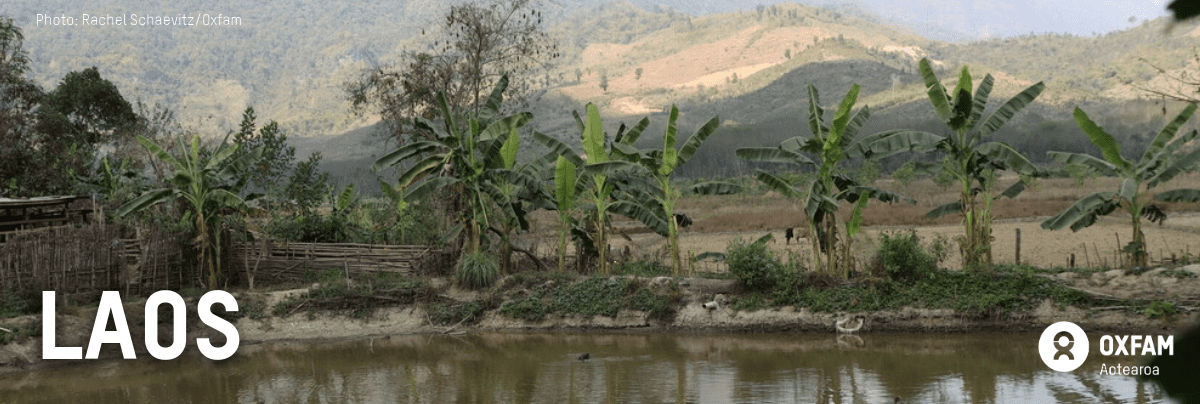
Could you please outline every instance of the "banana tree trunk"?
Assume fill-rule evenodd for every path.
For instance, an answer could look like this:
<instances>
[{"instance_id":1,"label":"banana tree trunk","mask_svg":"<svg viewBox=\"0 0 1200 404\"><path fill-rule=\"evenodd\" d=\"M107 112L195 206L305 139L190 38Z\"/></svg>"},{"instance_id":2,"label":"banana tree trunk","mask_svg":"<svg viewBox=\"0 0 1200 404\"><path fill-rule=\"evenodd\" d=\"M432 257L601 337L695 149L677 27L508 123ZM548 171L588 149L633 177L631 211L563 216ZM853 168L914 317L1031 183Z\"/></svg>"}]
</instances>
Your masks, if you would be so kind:
<instances>
[{"instance_id":1,"label":"banana tree trunk","mask_svg":"<svg viewBox=\"0 0 1200 404\"><path fill-rule=\"evenodd\" d=\"M820 245L822 234L818 225L811 222L809 224L810 243L813 253L813 258L815 262L813 268L820 270L824 270L824 262Z\"/></svg>"},{"instance_id":2,"label":"banana tree trunk","mask_svg":"<svg viewBox=\"0 0 1200 404\"><path fill-rule=\"evenodd\" d=\"M599 273L603 275L610 275L610 267L608 259L607 223L605 219L606 211L598 206L597 207L596 227L597 231L596 244L599 259L598 268Z\"/></svg>"},{"instance_id":3,"label":"banana tree trunk","mask_svg":"<svg viewBox=\"0 0 1200 404\"><path fill-rule=\"evenodd\" d=\"M467 251L472 254L480 252L481 246L481 234L479 223L473 220L468 220L464 227L466 230L469 242Z\"/></svg>"},{"instance_id":4,"label":"banana tree trunk","mask_svg":"<svg viewBox=\"0 0 1200 404\"><path fill-rule=\"evenodd\" d=\"M1136 209L1132 217L1133 239L1130 245L1132 248L1128 253L1132 266L1141 267L1146 267L1148 263L1146 252L1145 238L1140 219L1141 209Z\"/></svg>"},{"instance_id":5,"label":"banana tree trunk","mask_svg":"<svg viewBox=\"0 0 1200 404\"><path fill-rule=\"evenodd\" d=\"M683 275L683 269L678 238L678 222L674 214L669 211L667 212L669 218L668 225L668 230L669 246L672 256L672 272L674 276L679 276Z\"/></svg>"},{"instance_id":6,"label":"banana tree trunk","mask_svg":"<svg viewBox=\"0 0 1200 404\"><path fill-rule=\"evenodd\" d=\"M559 258L559 267L558 265L559 272L565 272L566 264L566 249L570 227L569 220L564 216L560 218L561 222L561 226L559 238L558 252Z\"/></svg>"},{"instance_id":7,"label":"banana tree trunk","mask_svg":"<svg viewBox=\"0 0 1200 404\"><path fill-rule=\"evenodd\" d=\"M818 247L820 249L819 253L825 256L823 271L831 275L836 274L838 266L838 247L836 233L836 215L832 212L827 212L823 219L818 237L823 240Z\"/></svg>"},{"instance_id":8,"label":"banana tree trunk","mask_svg":"<svg viewBox=\"0 0 1200 404\"><path fill-rule=\"evenodd\" d=\"M991 215L994 198L990 193L985 193L985 206L980 218L982 230L981 237L984 248L985 258L985 264L989 267L994 263L992 247L992 231L991 227L992 219Z\"/></svg>"},{"instance_id":9,"label":"banana tree trunk","mask_svg":"<svg viewBox=\"0 0 1200 404\"><path fill-rule=\"evenodd\" d=\"M965 184L961 200L964 217L965 233L960 248L963 269L976 268L981 265L990 265L990 229L987 218L987 208L981 210L976 201L975 197L970 192L969 184Z\"/></svg>"}]
</instances>

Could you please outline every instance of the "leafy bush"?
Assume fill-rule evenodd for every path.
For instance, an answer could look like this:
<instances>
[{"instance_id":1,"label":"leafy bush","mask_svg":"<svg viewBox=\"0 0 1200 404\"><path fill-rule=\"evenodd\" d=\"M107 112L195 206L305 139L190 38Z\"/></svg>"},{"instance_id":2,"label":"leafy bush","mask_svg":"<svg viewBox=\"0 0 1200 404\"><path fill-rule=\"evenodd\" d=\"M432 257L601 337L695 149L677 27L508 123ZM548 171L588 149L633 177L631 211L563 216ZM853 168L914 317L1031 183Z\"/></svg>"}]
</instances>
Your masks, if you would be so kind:
<instances>
[{"instance_id":1,"label":"leafy bush","mask_svg":"<svg viewBox=\"0 0 1200 404\"><path fill-rule=\"evenodd\" d=\"M907 231L890 234L884 232L880 236L880 242L875 254L873 265L877 272L881 272L893 279L915 280L924 278L930 273L935 270L937 261L933 255L923 249L919 238L913 229Z\"/></svg>"},{"instance_id":2,"label":"leafy bush","mask_svg":"<svg viewBox=\"0 0 1200 404\"><path fill-rule=\"evenodd\" d=\"M489 287L499 278L500 272L498 262L485 252L479 252L477 253L466 253L462 255L456 269L456 279L459 285L468 288L476 288Z\"/></svg>"},{"instance_id":3,"label":"leafy bush","mask_svg":"<svg viewBox=\"0 0 1200 404\"><path fill-rule=\"evenodd\" d=\"M783 264L778 256L767 249L765 243L749 243L738 237L727 246L726 259L731 274L748 288L753 289L764 289L772 286L777 275L783 269Z\"/></svg>"}]
</instances>

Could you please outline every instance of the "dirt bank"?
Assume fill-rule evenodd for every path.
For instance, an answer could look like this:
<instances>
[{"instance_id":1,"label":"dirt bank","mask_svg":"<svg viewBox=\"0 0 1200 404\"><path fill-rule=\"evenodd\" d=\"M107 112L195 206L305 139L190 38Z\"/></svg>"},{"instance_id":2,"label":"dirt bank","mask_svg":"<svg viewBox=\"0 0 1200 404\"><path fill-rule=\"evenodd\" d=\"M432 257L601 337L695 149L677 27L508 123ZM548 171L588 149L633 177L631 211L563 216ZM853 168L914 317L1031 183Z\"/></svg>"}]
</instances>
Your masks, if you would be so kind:
<instances>
[{"instance_id":1,"label":"dirt bank","mask_svg":"<svg viewBox=\"0 0 1200 404\"><path fill-rule=\"evenodd\" d=\"M305 308L303 298L322 286L271 292L237 294L241 307L240 318L230 317L239 331L241 344L288 340L321 340L381 335L600 329L634 332L791 332L834 333L837 320L853 319L850 328L857 328L857 316L863 319L858 333L904 332L939 333L988 332L1036 332L1057 321L1071 321L1092 332L1174 333L1196 322L1195 305L1200 302L1200 265L1144 271L1069 272L1039 275L1071 288L1110 300L1129 299L1123 304L1079 308L1045 300L1031 304L1027 310L1004 314L909 307L891 310L830 313L788 306L751 310L735 310L730 303L746 296L736 281L692 278L639 278L629 277L593 278L598 284L637 284L673 298L669 316L624 307L611 315L548 314L537 319L523 319L503 314L541 285L500 286L488 292L459 291L443 279L429 280L427 292L437 294L432 301L403 303L394 298L365 315L353 316L344 312ZM0 371L13 371L34 366L61 365L70 361L42 361L41 315L0 320L1 333L14 334L10 342L0 347ZM86 346L92 330L96 308L61 309L56 317L57 346ZM144 299L126 303L125 312L138 356L148 355L145 350ZM188 300L187 349L195 349L196 337L211 337L215 346L224 345L223 336L199 322L193 297ZM437 322L438 310L483 302L489 305L455 323ZM1172 301L1172 312L1149 313L1136 303L1150 301ZM160 344L167 345L173 340L167 315L159 326ZM120 358L120 349L114 344L106 344L100 358Z\"/></svg>"}]
</instances>

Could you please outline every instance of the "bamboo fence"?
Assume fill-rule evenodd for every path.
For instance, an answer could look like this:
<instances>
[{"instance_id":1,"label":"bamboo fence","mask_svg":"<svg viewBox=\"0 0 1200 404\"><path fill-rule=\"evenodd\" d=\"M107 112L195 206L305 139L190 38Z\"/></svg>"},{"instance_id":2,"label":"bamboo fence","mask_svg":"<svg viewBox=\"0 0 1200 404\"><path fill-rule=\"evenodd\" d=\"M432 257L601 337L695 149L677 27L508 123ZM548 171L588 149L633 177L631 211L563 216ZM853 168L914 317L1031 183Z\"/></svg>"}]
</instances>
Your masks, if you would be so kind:
<instances>
[{"instance_id":1,"label":"bamboo fence","mask_svg":"<svg viewBox=\"0 0 1200 404\"><path fill-rule=\"evenodd\" d=\"M95 223L79 226L72 225L40 228L11 233L6 241L0 244L0 284L19 290L52 290L65 297L80 295L98 295L100 291L118 290L130 295L164 289L177 289L193 283L196 278L194 265L185 265L183 248L174 235L164 231L149 231L132 230L119 225Z\"/></svg>"},{"instance_id":2,"label":"bamboo fence","mask_svg":"<svg viewBox=\"0 0 1200 404\"><path fill-rule=\"evenodd\" d=\"M117 290L128 296L148 294L158 290L178 290L185 287L202 285L202 274L187 246L188 239L178 234L156 229L144 230L113 224L94 223L78 226L73 225L41 228L10 233L8 239L0 245L0 286L25 291L54 290L63 298L98 296L100 291ZM439 265L445 252L425 245L380 245L356 244L232 242L226 245L223 261L223 277L244 275L248 266L254 274L258 285L309 281L308 271L336 269L351 277L383 272L414 276L425 265Z\"/></svg>"},{"instance_id":3,"label":"bamboo fence","mask_svg":"<svg viewBox=\"0 0 1200 404\"><path fill-rule=\"evenodd\" d=\"M420 268L426 260L440 256L441 251L425 245L383 245L340 243L278 243L254 241L250 242L236 242L232 244L231 259L225 261L243 273L248 268L255 273L256 283L265 284L272 283L306 281L308 271L335 269L342 271L349 277L384 272L410 276L420 272Z\"/></svg>"}]
</instances>

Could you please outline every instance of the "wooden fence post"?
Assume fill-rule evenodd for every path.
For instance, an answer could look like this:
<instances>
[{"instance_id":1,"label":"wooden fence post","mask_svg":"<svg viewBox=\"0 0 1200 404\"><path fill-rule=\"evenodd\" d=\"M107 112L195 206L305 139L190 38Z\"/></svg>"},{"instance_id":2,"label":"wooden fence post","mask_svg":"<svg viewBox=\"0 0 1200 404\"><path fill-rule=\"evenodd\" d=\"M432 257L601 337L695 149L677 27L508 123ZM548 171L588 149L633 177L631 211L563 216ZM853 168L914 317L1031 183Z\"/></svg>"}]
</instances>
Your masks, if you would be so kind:
<instances>
[{"instance_id":1,"label":"wooden fence post","mask_svg":"<svg viewBox=\"0 0 1200 404\"><path fill-rule=\"evenodd\" d=\"M1020 266L1021 260L1021 229L1016 227L1015 232L1015 264Z\"/></svg>"}]
</instances>

